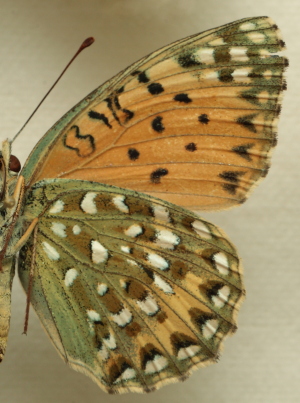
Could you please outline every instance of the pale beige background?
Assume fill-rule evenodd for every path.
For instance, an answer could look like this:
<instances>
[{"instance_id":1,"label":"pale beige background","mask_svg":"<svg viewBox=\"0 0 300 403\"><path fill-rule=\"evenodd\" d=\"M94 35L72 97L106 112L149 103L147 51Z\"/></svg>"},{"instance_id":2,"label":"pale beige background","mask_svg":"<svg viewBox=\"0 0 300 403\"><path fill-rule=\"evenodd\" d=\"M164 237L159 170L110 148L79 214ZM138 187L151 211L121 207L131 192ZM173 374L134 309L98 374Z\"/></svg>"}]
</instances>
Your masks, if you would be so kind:
<instances>
[{"instance_id":1,"label":"pale beige background","mask_svg":"<svg viewBox=\"0 0 300 403\"><path fill-rule=\"evenodd\" d=\"M281 29L288 48L290 67L288 71L288 90L285 97L279 128L279 143L273 159L273 165L267 178L242 207L227 212L210 214L209 218L224 229L238 248L244 261L247 298L241 309L238 333L226 342L223 356L218 364L198 371L187 382L165 387L154 394L108 396L86 377L69 369L58 356L42 329L36 316L32 310L28 336L22 336L25 302L25 298L16 277L13 290L12 319L7 354L0 368L0 402L7 403L82 403L108 402L133 403L141 402L206 403L259 403L300 402L300 350L299 345L300 323L300 264L299 240L300 160L300 63L299 28L300 6L299 0L115 0L0 0L0 73L1 139L13 136L27 118L83 39L92 34L98 41L77 60L15 144L14 152L23 162L35 143L60 116L102 82L142 56L179 38L244 17L270 15Z\"/></svg>"}]
</instances>

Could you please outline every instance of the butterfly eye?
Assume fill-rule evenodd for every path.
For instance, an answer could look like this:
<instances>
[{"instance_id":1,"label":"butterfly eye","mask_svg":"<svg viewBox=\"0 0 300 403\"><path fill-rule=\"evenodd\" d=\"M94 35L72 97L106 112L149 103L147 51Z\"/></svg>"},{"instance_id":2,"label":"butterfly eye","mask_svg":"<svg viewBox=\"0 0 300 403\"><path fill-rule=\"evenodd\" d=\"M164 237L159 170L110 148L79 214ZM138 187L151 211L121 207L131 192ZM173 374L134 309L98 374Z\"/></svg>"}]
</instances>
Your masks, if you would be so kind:
<instances>
[{"instance_id":1,"label":"butterfly eye","mask_svg":"<svg viewBox=\"0 0 300 403\"><path fill-rule=\"evenodd\" d=\"M21 164L19 160L16 156L12 155L10 156L9 169L12 171L17 173L20 172L21 168Z\"/></svg>"},{"instance_id":2,"label":"butterfly eye","mask_svg":"<svg viewBox=\"0 0 300 403\"><path fill-rule=\"evenodd\" d=\"M9 166L9 170L17 173L20 172L21 168L21 164L19 160L16 156L12 155L10 157ZM5 169L4 168L5 166L3 158L1 159L0 160L0 168L3 173Z\"/></svg>"}]
</instances>

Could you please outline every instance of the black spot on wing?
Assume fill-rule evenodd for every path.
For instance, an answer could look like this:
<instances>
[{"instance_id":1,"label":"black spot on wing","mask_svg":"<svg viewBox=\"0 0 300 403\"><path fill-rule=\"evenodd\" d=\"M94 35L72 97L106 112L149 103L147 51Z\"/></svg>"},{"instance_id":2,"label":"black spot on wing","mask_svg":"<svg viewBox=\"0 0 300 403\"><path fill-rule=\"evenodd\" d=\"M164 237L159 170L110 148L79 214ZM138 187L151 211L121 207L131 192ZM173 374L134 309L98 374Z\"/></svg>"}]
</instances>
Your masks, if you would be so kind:
<instances>
[{"instance_id":1,"label":"black spot on wing","mask_svg":"<svg viewBox=\"0 0 300 403\"><path fill-rule=\"evenodd\" d=\"M219 80L222 82L229 83L233 81L233 77L232 74L234 71L234 69L226 68L225 68L219 71Z\"/></svg>"},{"instance_id":2,"label":"black spot on wing","mask_svg":"<svg viewBox=\"0 0 300 403\"><path fill-rule=\"evenodd\" d=\"M186 103L186 104L191 102L193 101L189 98L188 94L184 93L180 93L180 94L175 95L174 100L182 103Z\"/></svg>"},{"instance_id":3,"label":"black spot on wing","mask_svg":"<svg viewBox=\"0 0 300 403\"><path fill-rule=\"evenodd\" d=\"M225 191L232 195L235 195L236 193L236 191L238 187L238 185L226 183L222 185L224 186L223 187Z\"/></svg>"},{"instance_id":4,"label":"black spot on wing","mask_svg":"<svg viewBox=\"0 0 300 403\"><path fill-rule=\"evenodd\" d=\"M145 72L141 72L140 70L137 70L131 73L132 76L138 76L137 78L140 83L146 83L150 81Z\"/></svg>"},{"instance_id":5,"label":"black spot on wing","mask_svg":"<svg viewBox=\"0 0 300 403\"><path fill-rule=\"evenodd\" d=\"M128 151L128 155L130 159L130 160L134 161L138 159L140 154L138 150L134 148L129 148Z\"/></svg>"},{"instance_id":6,"label":"black spot on wing","mask_svg":"<svg viewBox=\"0 0 300 403\"><path fill-rule=\"evenodd\" d=\"M198 118L199 122L203 123L204 124L208 124L210 120L209 119L207 114L201 114Z\"/></svg>"},{"instance_id":7,"label":"black spot on wing","mask_svg":"<svg viewBox=\"0 0 300 403\"><path fill-rule=\"evenodd\" d=\"M154 275L153 271L145 267L143 267L143 270L152 281L154 280Z\"/></svg>"},{"instance_id":8,"label":"black spot on wing","mask_svg":"<svg viewBox=\"0 0 300 403\"><path fill-rule=\"evenodd\" d=\"M219 174L220 177L225 180L230 182L237 183L239 182L239 177L244 175L246 173L243 171L224 171L223 173Z\"/></svg>"},{"instance_id":9,"label":"black spot on wing","mask_svg":"<svg viewBox=\"0 0 300 403\"><path fill-rule=\"evenodd\" d=\"M250 131L254 133L258 132L257 131L255 126L253 122L252 121L256 114L250 114L252 115L248 115L240 117L236 120L238 124L242 125L244 127Z\"/></svg>"},{"instance_id":10,"label":"black spot on wing","mask_svg":"<svg viewBox=\"0 0 300 403\"><path fill-rule=\"evenodd\" d=\"M120 120L114 109L113 105L112 96L110 96L107 98L103 100L107 103L107 106L111 112L112 112L113 116L118 123L120 124Z\"/></svg>"},{"instance_id":11,"label":"black spot on wing","mask_svg":"<svg viewBox=\"0 0 300 403\"><path fill-rule=\"evenodd\" d=\"M197 147L195 143L191 142L192 143L187 144L185 147L187 151L193 152L197 150Z\"/></svg>"},{"instance_id":12,"label":"black spot on wing","mask_svg":"<svg viewBox=\"0 0 300 403\"><path fill-rule=\"evenodd\" d=\"M254 145L254 143L248 143L246 144L240 145L232 148L232 151L239 155L241 157L245 159L250 162L252 159L249 153L249 151Z\"/></svg>"},{"instance_id":13,"label":"black spot on wing","mask_svg":"<svg viewBox=\"0 0 300 403\"><path fill-rule=\"evenodd\" d=\"M149 78L147 76L145 72L140 72L142 73L139 73L138 77L138 81L141 83L145 83L149 82Z\"/></svg>"},{"instance_id":14,"label":"black spot on wing","mask_svg":"<svg viewBox=\"0 0 300 403\"><path fill-rule=\"evenodd\" d=\"M181 67L186 68L198 66L202 65L201 64L195 57L192 53L187 53L180 55L178 58L178 62Z\"/></svg>"},{"instance_id":15,"label":"black spot on wing","mask_svg":"<svg viewBox=\"0 0 300 403\"><path fill-rule=\"evenodd\" d=\"M158 169L152 172L150 176L151 182L157 184L159 184L162 177L167 175L168 174L168 170L164 168L158 168Z\"/></svg>"},{"instance_id":16,"label":"black spot on wing","mask_svg":"<svg viewBox=\"0 0 300 403\"><path fill-rule=\"evenodd\" d=\"M117 96L114 96L114 102L115 106L119 111L121 108L121 104L120 106L119 100Z\"/></svg>"},{"instance_id":17,"label":"black spot on wing","mask_svg":"<svg viewBox=\"0 0 300 403\"><path fill-rule=\"evenodd\" d=\"M107 127L112 128L111 124L109 123L108 119L105 115L92 110L88 112L88 116L92 119L94 119L98 120L103 121L103 122Z\"/></svg>"},{"instance_id":18,"label":"black spot on wing","mask_svg":"<svg viewBox=\"0 0 300 403\"><path fill-rule=\"evenodd\" d=\"M239 188L239 181L240 181L239 177L244 175L246 173L242 171L225 171L218 176L230 183L225 183L222 185L224 190L230 194L235 196L238 186Z\"/></svg>"},{"instance_id":19,"label":"black spot on wing","mask_svg":"<svg viewBox=\"0 0 300 403\"><path fill-rule=\"evenodd\" d=\"M152 129L159 133L162 133L165 129L165 128L162 122L163 118L160 116L156 116L151 123Z\"/></svg>"},{"instance_id":20,"label":"black spot on wing","mask_svg":"<svg viewBox=\"0 0 300 403\"><path fill-rule=\"evenodd\" d=\"M152 95L157 95L163 92L164 90L163 86L159 83L152 83L150 84L149 84L147 88L148 88L149 93Z\"/></svg>"},{"instance_id":21,"label":"black spot on wing","mask_svg":"<svg viewBox=\"0 0 300 403\"><path fill-rule=\"evenodd\" d=\"M126 115L125 119L125 123L126 123L131 119L133 118L134 114L134 112L130 110L126 109L122 109L122 110L125 114Z\"/></svg>"}]
</instances>

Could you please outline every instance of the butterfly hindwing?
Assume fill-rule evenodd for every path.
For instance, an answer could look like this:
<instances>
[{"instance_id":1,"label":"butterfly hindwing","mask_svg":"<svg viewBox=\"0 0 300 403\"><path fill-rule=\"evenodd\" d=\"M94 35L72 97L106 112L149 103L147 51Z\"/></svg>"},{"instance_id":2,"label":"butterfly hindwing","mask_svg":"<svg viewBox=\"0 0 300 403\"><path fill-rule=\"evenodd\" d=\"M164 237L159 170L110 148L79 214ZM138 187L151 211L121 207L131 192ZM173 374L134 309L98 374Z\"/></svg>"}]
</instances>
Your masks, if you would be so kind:
<instances>
[{"instance_id":1,"label":"butterfly hindwing","mask_svg":"<svg viewBox=\"0 0 300 403\"><path fill-rule=\"evenodd\" d=\"M219 209L233 206L244 201L253 185L268 173L270 153L276 143L276 129L281 100L281 94L284 87L283 72L286 65L286 59L277 54L285 47L276 25L267 16L241 20L176 42L149 55L132 65L100 87L69 112L44 138L33 153L23 171L26 181L31 183L46 178L84 179L137 190L195 209ZM36 165L37 152L40 162Z\"/></svg>"},{"instance_id":2,"label":"butterfly hindwing","mask_svg":"<svg viewBox=\"0 0 300 403\"><path fill-rule=\"evenodd\" d=\"M33 218L38 218L37 230L20 252L19 276L24 287L27 292L30 269L34 272L31 295L31 301L51 339L64 359L74 368L91 376L104 390L115 393L129 391L150 391L163 384L185 378L194 368L207 365L217 359L224 337L235 330L237 309L244 293L239 259L233 246L218 228L186 210L150 196L106 185L72 180L45 180L36 184L27 195L26 204L23 214L25 225L29 224Z\"/></svg>"}]
</instances>

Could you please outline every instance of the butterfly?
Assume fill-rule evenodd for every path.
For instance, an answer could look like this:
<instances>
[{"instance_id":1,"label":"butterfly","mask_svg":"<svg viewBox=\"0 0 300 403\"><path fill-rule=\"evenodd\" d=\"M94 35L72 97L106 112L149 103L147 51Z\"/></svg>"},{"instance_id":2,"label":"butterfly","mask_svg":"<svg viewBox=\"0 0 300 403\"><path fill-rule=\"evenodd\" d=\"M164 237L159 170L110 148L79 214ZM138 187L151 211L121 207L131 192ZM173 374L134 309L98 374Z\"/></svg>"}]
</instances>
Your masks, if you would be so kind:
<instances>
[{"instance_id":1,"label":"butterfly","mask_svg":"<svg viewBox=\"0 0 300 403\"><path fill-rule=\"evenodd\" d=\"M4 140L0 157L1 280L0 285L0 359L4 357L10 320L11 288L16 262L21 283L58 353L72 368L89 376L108 393L150 392L168 383L186 379L193 370L217 361L225 338L236 331L237 314L244 294L241 263L236 250L223 231L197 214L197 210L219 210L239 205L245 201L250 191L268 172L271 153L276 143L276 130L283 90L286 86L283 76L288 60L278 54L284 47L278 28L269 17L244 19L182 39L152 53L133 64L92 92L57 122L37 144L21 171L18 161L11 153L11 141Z\"/></svg>"}]
</instances>

